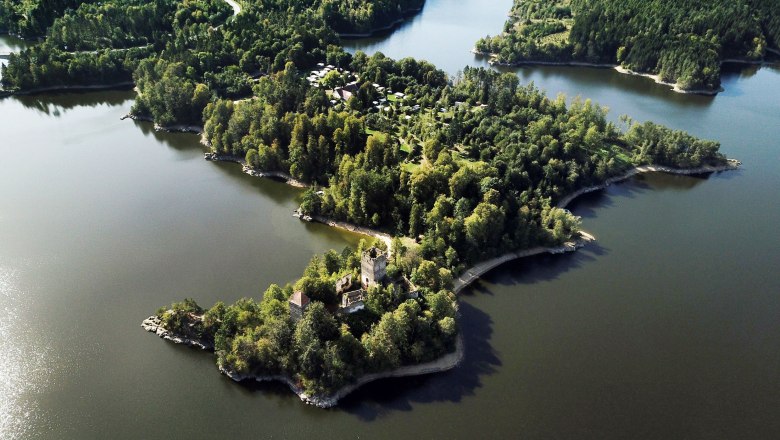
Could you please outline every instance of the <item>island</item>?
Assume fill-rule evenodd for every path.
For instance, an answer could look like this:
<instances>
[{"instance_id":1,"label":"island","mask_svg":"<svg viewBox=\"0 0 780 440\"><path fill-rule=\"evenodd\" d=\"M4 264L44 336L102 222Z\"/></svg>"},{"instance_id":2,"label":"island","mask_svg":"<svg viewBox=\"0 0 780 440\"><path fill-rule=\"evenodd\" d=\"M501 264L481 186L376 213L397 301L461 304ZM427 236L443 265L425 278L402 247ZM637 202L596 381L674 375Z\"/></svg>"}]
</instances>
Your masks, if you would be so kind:
<instances>
[{"instance_id":1,"label":"island","mask_svg":"<svg viewBox=\"0 0 780 440\"><path fill-rule=\"evenodd\" d=\"M759 64L778 55L780 46L780 10L775 0L741 0L726 2L711 0L669 0L653 1L631 0L515 0L502 34L481 39L476 43L474 52L491 58L491 62L500 65L557 64L616 68L619 72L647 76L682 93L716 94L720 89L721 63L732 62Z\"/></svg>"},{"instance_id":2,"label":"island","mask_svg":"<svg viewBox=\"0 0 780 440\"><path fill-rule=\"evenodd\" d=\"M621 117L619 123L607 120L607 109L585 99L552 98L532 85L521 85L516 74L469 67L452 76L428 62L409 58L394 60L380 54L346 53L340 45L339 29L351 22L359 30L396 20L394 14L371 16L356 11L381 11L380 2L319 1L272 0L242 1L202 0L110 1L83 4L54 17L41 44L10 57L2 85L13 93L33 93L43 88L106 87L132 82L137 96L128 118L153 122L158 129L199 132L209 160L236 162L250 175L279 179L303 189L296 217L368 235L356 248L314 256L299 279L284 285L271 285L259 299L245 298L233 304L218 303L207 309L191 298L165 306L143 321L143 328L168 340L213 351L220 371L234 380L280 380L308 403L327 408L358 386L379 378L431 373L455 367L464 354L458 324L457 293L487 271L507 261L546 252L571 252L593 240L566 206L577 195L596 190L641 172L710 173L737 168L738 163L719 153L719 144L659 125ZM28 28L21 14L12 25L20 32ZM403 12L410 4L399 1L390 9Z\"/></svg>"}]
</instances>

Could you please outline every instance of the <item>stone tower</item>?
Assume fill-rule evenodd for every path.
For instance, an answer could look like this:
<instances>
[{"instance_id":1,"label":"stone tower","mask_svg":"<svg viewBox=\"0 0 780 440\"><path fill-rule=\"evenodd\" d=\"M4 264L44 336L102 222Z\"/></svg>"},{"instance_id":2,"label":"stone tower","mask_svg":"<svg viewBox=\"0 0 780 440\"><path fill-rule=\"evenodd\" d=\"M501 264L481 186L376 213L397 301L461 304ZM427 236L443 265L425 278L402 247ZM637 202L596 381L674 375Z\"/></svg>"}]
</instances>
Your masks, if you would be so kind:
<instances>
[{"instance_id":1,"label":"stone tower","mask_svg":"<svg viewBox=\"0 0 780 440\"><path fill-rule=\"evenodd\" d=\"M292 319L296 322L301 319L304 313L310 302L309 298L306 294L301 291L295 291L288 301L289 305L290 315Z\"/></svg>"},{"instance_id":2,"label":"stone tower","mask_svg":"<svg viewBox=\"0 0 780 440\"><path fill-rule=\"evenodd\" d=\"M361 264L361 283L364 289L380 283L386 276L387 255L376 247L373 247L362 253Z\"/></svg>"}]
</instances>

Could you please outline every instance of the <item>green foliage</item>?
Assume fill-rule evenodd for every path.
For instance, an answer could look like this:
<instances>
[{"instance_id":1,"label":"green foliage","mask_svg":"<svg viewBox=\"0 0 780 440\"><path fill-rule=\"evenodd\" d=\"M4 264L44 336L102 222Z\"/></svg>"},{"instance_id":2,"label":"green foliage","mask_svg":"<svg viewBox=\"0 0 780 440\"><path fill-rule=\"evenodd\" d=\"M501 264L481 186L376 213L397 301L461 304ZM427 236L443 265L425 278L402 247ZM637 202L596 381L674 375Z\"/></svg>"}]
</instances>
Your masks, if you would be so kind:
<instances>
[{"instance_id":1,"label":"green foliage","mask_svg":"<svg viewBox=\"0 0 780 440\"><path fill-rule=\"evenodd\" d=\"M201 317L205 311L191 298L188 298L181 302L173 303L170 307L161 309L158 313L158 317L160 317L162 326L172 332L182 335L189 338L200 339L208 339L204 332L204 324Z\"/></svg>"},{"instance_id":2,"label":"green foliage","mask_svg":"<svg viewBox=\"0 0 780 440\"><path fill-rule=\"evenodd\" d=\"M528 61L582 61L594 63L618 63L631 70L658 74L662 80L676 83L683 89L717 89L720 84L720 61L731 58L759 60L765 56L767 47L780 48L780 8L775 0L740 0L729 2L710 0L516 0L503 35L480 39L476 44L477 51L494 54L498 62L513 63Z\"/></svg>"},{"instance_id":3,"label":"green foliage","mask_svg":"<svg viewBox=\"0 0 780 440\"><path fill-rule=\"evenodd\" d=\"M516 75L469 67L453 79L428 62L346 52L338 46L337 32L361 32L388 24L423 3L419 0L261 0L244 3L243 12L234 18L223 0L72 2L61 0L27 0L0 13L0 18L30 32L48 29L49 36L43 44L11 57L2 81L6 87L30 90L36 87L112 83L134 79L139 93L133 111L162 125L201 124L212 152L244 160L253 169L286 173L313 186L302 195L301 211L413 237L420 243L407 248L395 239L388 273L403 285L411 278L422 294L413 300L391 284L372 287L366 292L365 309L353 315L332 314L339 304L334 281L360 270L360 253L370 245L362 241L356 251L332 252L314 258L294 285L268 287L261 302L247 297L229 305L219 303L205 312L190 299L160 311L166 329L214 344L218 365L237 374L289 375L311 393L334 390L364 373L432 360L453 349L457 332L455 297L446 290L466 265L513 250L562 243L576 234L580 221L554 203L581 187L598 184L634 165L653 163L684 167L723 163L717 144L650 123L631 125L625 134L606 120L606 110L586 100L551 99L533 86L521 86ZM610 7L586 9L582 2L519 2L505 41L518 34L518 47L536 47L527 53L586 59L619 56L629 66L652 66L651 54L659 53L659 73L691 87L710 83L714 70L697 69L699 59L715 64L725 52L717 33L683 32L666 46L688 57L670 57L639 31L636 38L609 40L611 33L592 30L579 17L612 18ZM312 87L305 78L312 67L324 61L343 69L327 75L319 88ZM291 319L288 299L296 288L312 299L299 322ZM356 77L349 101L336 100L324 90ZM621 33L645 29L630 20L619 20ZM750 50L761 56L766 41L757 36ZM513 57L511 44L499 48L502 56ZM767 35L777 29L775 20L766 21ZM753 1L756 7L771 9L770 2ZM741 42L744 25L730 39ZM501 39L485 43L491 52ZM576 38L588 38L581 48Z\"/></svg>"},{"instance_id":4,"label":"green foliage","mask_svg":"<svg viewBox=\"0 0 780 440\"><path fill-rule=\"evenodd\" d=\"M333 26L336 31L343 33L365 33L385 26L403 17L404 13L422 8L424 0L322 0L320 10L325 20Z\"/></svg>"},{"instance_id":5,"label":"green foliage","mask_svg":"<svg viewBox=\"0 0 780 440\"><path fill-rule=\"evenodd\" d=\"M366 302L367 309L353 314L332 313L333 305L316 296L323 290L332 291L336 279L353 270L348 265L349 260L358 256L369 245L365 243L355 251L336 252L330 250L322 256L313 258L295 287L304 290L312 300L298 322L291 320L287 300L293 290L292 286L271 285L263 294L262 302L244 298L229 306L220 302L204 312L191 298L159 311L164 327L177 334L213 343L220 368L242 375L271 375L284 374L298 381L309 394L330 392L352 381L365 372L376 371L432 360L453 349L457 332L455 296L446 292L430 293L416 300L408 300L392 286L370 288ZM432 274L441 274L442 268L431 267ZM447 283L438 278L439 285ZM406 275L399 271L398 277Z\"/></svg>"},{"instance_id":6,"label":"green foliage","mask_svg":"<svg viewBox=\"0 0 780 440\"><path fill-rule=\"evenodd\" d=\"M139 92L134 109L135 113L151 116L155 121L164 126L180 123L185 124L199 124L201 120L201 114L211 98L211 92L205 84L199 83L187 76L186 66L182 63L169 63L161 59L155 61L148 59L141 62L135 73L135 79Z\"/></svg>"},{"instance_id":7,"label":"green foliage","mask_svg":"<svg viewBox=\"0 0 780 440\"><path fill-rule=\"evenodd\" d=\"M113 2L92 4L84 3L76 9L56 19L47 32L47 42L53 46L66 51L86 51L100 49L111 49L137 47L163 40L172 30L173 15L180 2L173 0L156 0L152 1L128 0L120 3Z\"/></svg>"}]
</instances>

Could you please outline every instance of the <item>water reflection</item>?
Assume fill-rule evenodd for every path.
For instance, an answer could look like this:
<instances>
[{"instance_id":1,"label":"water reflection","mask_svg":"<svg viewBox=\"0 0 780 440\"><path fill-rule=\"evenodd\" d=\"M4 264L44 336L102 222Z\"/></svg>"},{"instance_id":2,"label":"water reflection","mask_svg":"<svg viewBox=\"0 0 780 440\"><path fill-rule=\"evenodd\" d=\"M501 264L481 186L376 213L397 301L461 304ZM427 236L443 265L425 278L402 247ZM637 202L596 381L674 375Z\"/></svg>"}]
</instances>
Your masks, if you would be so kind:
<instances>
[{"instance_id":1,"label":"water reflection","mask_svg":"<svg viewBox=\"0 0 780 440\"><path fill-rule=\"evenodd\" d=\"M113 106L117 106L121 105L129 108L129 103L133 98L132 92L119 90L112 90L110 91L99 91L87 93L75 93L71 92L53 93L48 93L44 95L18 95L10 98L20 103L27 109L34 110L45 115L50 116L59 117L70 110L81 107L90 107L92 108L105 105Z\"/></svg>"},{"instance_id":2,"label":"water reflection","mask_svg":"<svg viewBox=\"0 0 780 440\"><path fill-rule=\"evenodd\" d=\"M18 37L9 35L0 35L0 53L14 52L18 52L27 48L35 44L35 42L22 39Z\"/></svg>"},{"instance_id":3,"label":"water reflection","mask_svg":"<svg viewBox=\"0 0 780 440\"><path fill-rule=\"evenodd\" d=\"M11 440L25 437L32 426L42 424L37 400L31 396L43 389L48 385L48 367L52 364L48 347L42 344L41 335L33 329L35 320L27 316L28 308L25 304L25 293L19 286L19 267L29 267L29 264L21 264L17 262L12 266L0 263L0 342L0 409L0 438Z\"/></svg>"},{"instance_id":4,"label":"water reflection","mask_svg":"<svg viewBox=\"0 0 780 440\"><path fill-rule=\"evenodd\" d=\"M369 384L359 389L342 400L338 408L365 421L370 421L389 416L396 412L407 412L412 410L415 404L445 402L457 403L475 394L477 389L482 388L484 378L495 373L502 366L502 362L490 342L493 332L493 320L491 316L467 302L461 301L460 308L462 333L464 340L465 354L463 362L453 370L444 373L407 378L387 379Z\"/></svg>"}]
</instances>

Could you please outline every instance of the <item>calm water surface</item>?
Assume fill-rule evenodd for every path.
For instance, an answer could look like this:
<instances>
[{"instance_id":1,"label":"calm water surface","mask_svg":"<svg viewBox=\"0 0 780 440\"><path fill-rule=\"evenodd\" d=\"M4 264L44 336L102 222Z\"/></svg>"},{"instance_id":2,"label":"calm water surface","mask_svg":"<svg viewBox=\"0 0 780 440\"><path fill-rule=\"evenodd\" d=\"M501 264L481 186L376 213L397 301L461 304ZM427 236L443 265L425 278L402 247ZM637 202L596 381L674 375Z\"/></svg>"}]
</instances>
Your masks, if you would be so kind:
<instances>
[{"instance_id":1,"label":"calm water surface","mask_svg":"<svg viewBox=\"0 0 780 440\"><path fill-rule=\"evenodd\" d=\"M649 119L721 142L723 151L745 163L741 171L700 178L652 174L578 200L572 207L599 241L575 254L526 260L502 266L463 294L460 310L467 349L465 364L451 372L428 377L382 381L359 390L334 411L306 407L280 385L240 386L218 374L211 355L164 342L140 329L139 322L163 304L191 295L204 304L258 294L269 283L293 280L314 252L355 244L359 237L290 219L300 192L279 183L245 176L235 165L205 162L195 135L154 133L148 125L118 120L132 105L131 91L15 98L0 101L0 336L0 439L173 438L587 438L778 438L780 431L780 279L777 273L780 239L780 71L769 68L730 71L724 78L725 92L714 98L678 95L644 78L624 76L605 69L530 68L517 71L523 82L532 81L552 93L581 94L611 108L612 119L627 113L639 120ZM388 37L361 42L363 50L424 57L452 72L474 61L468 50L476 37L500 30L511 2L429 0L422 14ZM457 25L444 40L436 31Z\"/></svg>"}]
</instances>

